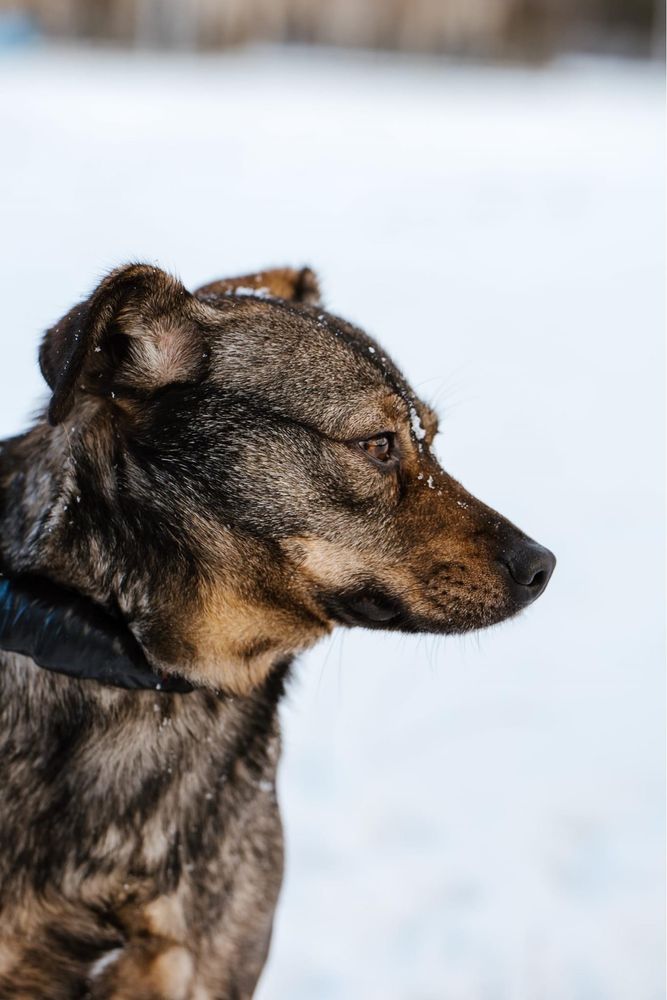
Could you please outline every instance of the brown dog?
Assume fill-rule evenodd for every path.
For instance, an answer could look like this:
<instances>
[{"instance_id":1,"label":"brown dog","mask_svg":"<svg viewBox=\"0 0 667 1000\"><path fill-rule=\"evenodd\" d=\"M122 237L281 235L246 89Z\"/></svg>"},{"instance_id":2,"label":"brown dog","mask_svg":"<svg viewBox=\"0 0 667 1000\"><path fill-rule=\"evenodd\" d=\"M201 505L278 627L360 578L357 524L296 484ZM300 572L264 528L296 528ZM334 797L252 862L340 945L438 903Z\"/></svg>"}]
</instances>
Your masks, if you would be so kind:
<instances>
[{"instance_id":1,"label":"brown dog","mask_svg":"<svg viewBox=\"0 0 667 1000\"><path fill-rule=\"evenodd\" d=\"M130 692L43 671L25 656L0 653L2 786L0 813L0 998L195 1000L250 997L265 960L282 869L282 845L274 782L279 750L277 707L291 659L337 625L455 634L502 621L531 602L544 590L554 565L554 557L464 490L440 468L429 449L438 423L375 341L320 307L313 272L284 269L215 283L191 294L176 280L152 266L130 265L108 275L91 296L46 333L39 357L52 393L48 414L26 434L4 443L1 455L2 561L13 573L38 574L87 596L124 619L155 670L187 679L195 689L189 694Z\"/></svg>"}]
</instances>

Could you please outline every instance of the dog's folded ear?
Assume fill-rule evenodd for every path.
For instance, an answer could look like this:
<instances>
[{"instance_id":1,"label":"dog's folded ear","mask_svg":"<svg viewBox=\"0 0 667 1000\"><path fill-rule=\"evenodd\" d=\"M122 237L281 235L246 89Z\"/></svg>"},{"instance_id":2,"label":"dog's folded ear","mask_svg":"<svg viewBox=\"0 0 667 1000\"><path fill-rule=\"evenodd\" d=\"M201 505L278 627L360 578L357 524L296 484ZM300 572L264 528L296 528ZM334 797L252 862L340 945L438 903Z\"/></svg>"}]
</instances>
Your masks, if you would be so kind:
<instances>
[{"instance_id":1,"label":"dog's folded ear","mask_svg":"<svg viewBox=\"0 0 667 1000\"><path fill-rule=\"evenodd\" d=\"M39 360L42 373L53 392L48 412L49 423L56 425L69 414L80 391L89 395L113 398L125 392L136 397L173 382L187 381L199 367L202 354L201 336L193 317L196 301L179 281L158 268L142 264L132 264L117 269L104 278L89 298L76 306L45 334L40 349Z\"/></svg>"},{"instance_id":2,"label":"dog's folded ear","mask_svg":"<svg viewBox=\"0 0 667 1000\"><path fill-rule=\"evenodd\" d=\"M233 278L221 279L207 284L197 289L195 295L201 298L229 295L238 295L251 294L283 299L294 302L317 305L320 301L320 288L316 273L307 267L299 269L287 268L273 269Z\"/></svg>"}]
</instances>

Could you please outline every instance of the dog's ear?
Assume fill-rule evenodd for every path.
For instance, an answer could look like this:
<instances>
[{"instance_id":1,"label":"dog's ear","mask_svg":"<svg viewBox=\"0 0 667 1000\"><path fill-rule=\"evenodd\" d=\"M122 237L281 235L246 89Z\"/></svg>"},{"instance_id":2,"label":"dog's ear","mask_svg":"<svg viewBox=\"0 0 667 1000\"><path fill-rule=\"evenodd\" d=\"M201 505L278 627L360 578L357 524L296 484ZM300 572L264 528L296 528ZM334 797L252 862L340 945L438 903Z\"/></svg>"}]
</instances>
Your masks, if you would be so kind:
<instances>
[{"instance_id":1,"label":"dog's ear","mask_svg":"<svg viewBox=\"0 0 667 1000\"><path fill-rule=\"evenodd\" d=\"M201 336L192 317L193 298L180 282L156 267L134 263L113 271L101 282L90 297L75 307L44 335L38 358L42 373L53 392L48 412L49 422L55 425L64 419L72 409L78 391L113 398L127 390L135 396L173 382L186 381L198 367L202 354Z\"/></svg>"},{"instance_id":2,"label":"dog's ear","mask_svg":"<svg viewBox=\"0 0 667 1000\"><path fill-rule=\"evenodd\" d=\"M309 304L320 304L320 288L316 273L307 267L300 269L285 268L273 269L233 278L221 279L202 286L195 292L195 296L204 298L209 296L255 294Z\"/></svg>"}]
</instances>

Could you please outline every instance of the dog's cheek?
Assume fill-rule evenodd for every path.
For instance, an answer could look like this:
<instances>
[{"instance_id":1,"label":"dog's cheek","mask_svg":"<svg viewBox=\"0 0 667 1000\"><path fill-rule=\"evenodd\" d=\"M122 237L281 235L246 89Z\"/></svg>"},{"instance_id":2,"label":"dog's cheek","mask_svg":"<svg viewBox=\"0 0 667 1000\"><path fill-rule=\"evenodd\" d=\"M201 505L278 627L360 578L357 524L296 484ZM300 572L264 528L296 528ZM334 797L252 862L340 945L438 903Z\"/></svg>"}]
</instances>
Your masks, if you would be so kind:
<instances>
[{"instance_id":1,"label":"dog's cheek","mask_svg":"<svg viewBox=\"0 0 667 1000\"><path fill-rule=\"evenodd\" d=\"M239 695L249 694L263 683L276 664L310 647L328 631L326 624L305 613L298 607L273 607L267 603L252 605L226 592L213 589L210 594L194 631L195 660L189 673L194 680Z\"/></svg>"},{"instance_id":2,"label":"dog's cheek","mask_svg":"<svg viewBox=\"0 0 667 1000\"><path fill-rule=\"evenodd\" d=\"M243 569L226 567L202 580L188 600L173 604L155 616L152 630L140 637L155 666L167 672L176 671L192 683L234 695L247 695L262 685L277 664L308 648L329 631L328 623L304 594L294 588L292 576L266 561L262 565L249 555Z\"/></svg>"},{"instance_id":3,"label":"dog's cheek","mask_svg":"<svg viewBox=\"0 0 667 1000\"><path fill-rule=\"evenodd\" d=\"M336 542L322 537L305 535L287 538L281 541L280 547L303 581L314 589L323 588L332 590L339 589L347 589L355 580L363 578L369 571L369 559L360 551L355 550L352 546L341 541Z\"/></svg>"}]
</instances>

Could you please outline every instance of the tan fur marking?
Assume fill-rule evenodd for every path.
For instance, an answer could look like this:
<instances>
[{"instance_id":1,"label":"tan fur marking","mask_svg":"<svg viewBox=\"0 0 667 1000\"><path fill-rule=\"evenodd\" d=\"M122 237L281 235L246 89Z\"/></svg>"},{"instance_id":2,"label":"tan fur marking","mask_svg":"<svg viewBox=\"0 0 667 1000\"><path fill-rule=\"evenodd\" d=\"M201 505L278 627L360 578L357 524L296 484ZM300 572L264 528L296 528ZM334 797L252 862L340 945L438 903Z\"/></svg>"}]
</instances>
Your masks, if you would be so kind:
<instances>
[{"instance_id":1,"label":"tan fur marking","mask_svg":"<svg viewBox=\"0 0 667 1000\"><path fill-rule=\"evenodd\" d=\"M161 990L161 995L167 1000L187 1000L188 995L194 972L194 964L192 956L185 947L175 946L158 955L153 962L149 973L151 985L157 990Z\"/></svg>"},{"instance_id":2,"label":"tan fur marking","mask_svg":"<svg viewBox=\"0 0 667 1000\"><path fill-rule=\"evenodd\" d=\"M285 540L282 544L283 549L297 563L300 573L320 584L332 587L347 587L354 582L355 575L367 570L369 565L368 556L354 550L347 544L341 544L312 536L300 536Z\"/></svg>"},{"instance_id":3,"label":"tan fur marking","mask_svg":"<svg viewBox=\"0 0 667 1000\"><path fill-rule=\"evenodd\" d=\"M128 950L108 972L113 986L109 997L113 1000L190 1000L194 974L194 959L186 947L169 943L165 945L150 942L143 946Z\"/></svg>"},{"instance_id":4,"label":"tan fur marking","mask_svg":"<svg viewBox=\"0 0 667 1000\"><path fill-rule=\"evenodd\" d=\"M0 943L0 976L10 971L18 959L19 951L7 942Z\"/></svg>"},{"instance_id":5,"label":"tan fur marking","mask_svg":"<svg viewBox=\"0 0 667 1000\"><path fill-rule=\"evenodd\" d=\"M249 290L257 294L292 300L297 299L304 302L315 302L320 298L316 275L309 269L277 268L232 278L217 280L199 288L196 295L210 295L238 293Z\"/></svg>"},{"instance_id":6,"label":"tan fur marking","mask_svg":"<svg viewBox=\"0 0 667 1000\"><path fill-rule=\"evenodd\" d=\"M170 842L170 832L165 823L165 816L159 815L154 819L148 821L144 829L142 838L143 842L142 849L142 854L145 861L149 866L162 860L166 854L168 850Z\"/></svg>"},{"instance_id":7,"label":"tan fur marking","mask_svg":"<svg viewBox=\"0 0 667 1000\"><path fill-rule=\"evenodd\" d=\"M143 911L146 921L147 927L151 934L168 938L180 942L185 940L187 932L185 918L181 901L176 897L172 895L158 897L146 906Z\"/></svg>"},{"instance_id":8,"label":"tan fur marking","mask_svg":"<svg viewBox=\"0 0 667 1000\"><path fill-rule=\"evenodd\" d=\"M248 694L264 681L278 660L308 648L329 631L329 626L323 621L283 609L253 605L228 590L214 588L206 595L198 624L189 639L197 652L188 676L200 683L225 690L238 695Z\"/></svg>"},{"instance_id":9,"label":"tan fur marking","mask_svg":"<svg viewBox=\"0 0 667 1000\"><path fill-rule=\"evenodd\" d=\"M211 995L201 982L197 982L194 986L193 992L192 992L190 1000L211 1000Z\"/></svg>"}]
</instances>

